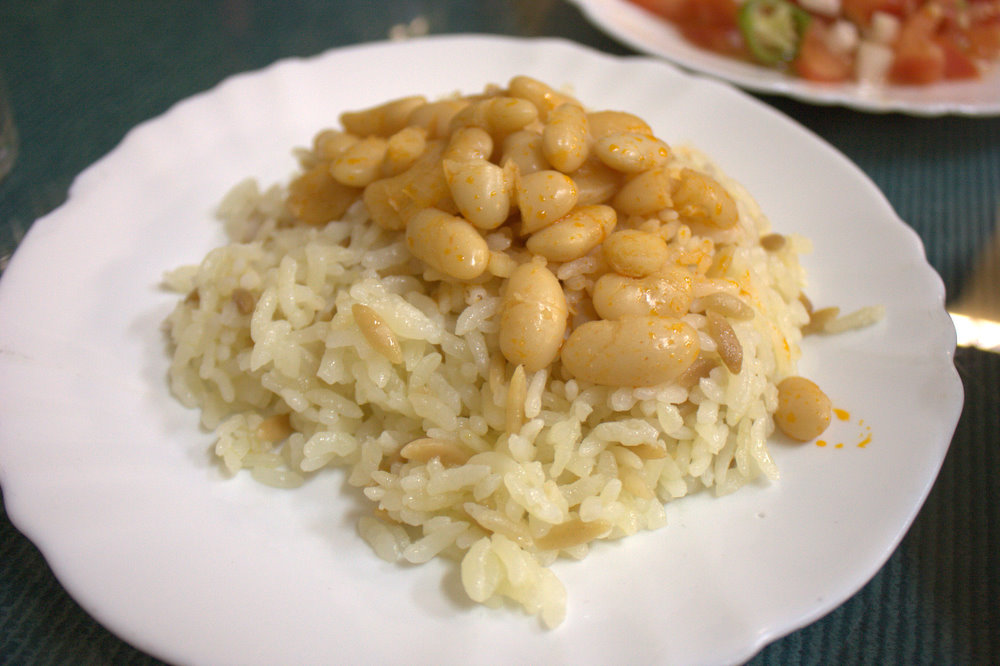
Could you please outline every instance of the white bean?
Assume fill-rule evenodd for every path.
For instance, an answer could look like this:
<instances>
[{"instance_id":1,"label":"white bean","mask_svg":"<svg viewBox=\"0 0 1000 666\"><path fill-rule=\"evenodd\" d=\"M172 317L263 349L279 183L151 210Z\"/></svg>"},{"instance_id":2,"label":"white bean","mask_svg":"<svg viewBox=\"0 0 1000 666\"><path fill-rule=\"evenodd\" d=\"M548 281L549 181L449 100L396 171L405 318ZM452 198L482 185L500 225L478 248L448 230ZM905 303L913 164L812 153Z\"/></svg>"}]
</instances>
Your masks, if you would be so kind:
<instances>
[{"instance_id":1,"label":"white bean","mask_svg":"<svg viewBox=\"0 0 1000 666\"><path fill-rule=\"evenodd\" d=\"M427 208L413 216L406 225L406 244L412 254L440 272L460 280L471 280L479 276L486 270L489 260L489 250L486 242L476 229L464 219L450 215L436 208Z\"/></svg>"},{"instance_id":2,"label":"white bean","mask_svg":"<svg viewBox=\"0 0 1000 666\"><path fill-rule=\"evenodd\" d=\"M592 296L593 307L602 319L618 319L628 316L655 315L664 317L673 316L680 317L687 313L692 302L693 278L689 272L679 267L672 267L656 274L639 279L626 277L615 273L606 273L596 280Z\"/></svg>"},{"instance_id":3,"label":"white bean","mask_svg":"<svg viewBox=\"0 0 1000 666\"><path fill-rule=\"evenodd\" d=\"M391 136L407 125L408 118L413 110L425 104L427 99L422 96L412 96L395 100L367 109L342 113L340 117L341 124L347 131L360 137L365 137L373 135L385 137Z\"/></svg>"},{"instance_id":4,"label":"white bean","mask_svg":"<svg viewBox=\"0 0 1000 666\"><path fill-rule=\"evenodd\" d=\"M829 398L814 382L800 376L790 376L778 384L778 408L774 415L775 422L781 431L794 439L801 441L809 441L821 435L829 425L831 418L832 404Z\"/></svg>"},{"instance_id":5,"label":"white bean","mask_svg":"<svg viewBox=\"0 0 1000 666\"><path fill-rule=\"evenodd\" d=\"M402 193L419 209L429 206L439 205L442 199L449 195L449 191L441 162L443 150L443 145L436 142L429 145L425 151L408 170L396 177L402 189Z\"/></svg>"},{"instance_id":6,"label":"white bean","mask_svg":"<svg viewBox=\"0 0 1000 666\"><path fill-rule=\"evenodd\" d=\"M412 165L426 149L427 141L427 131L421 127L409 126L392 135L387 141L385 156L381 168L382 176L389 176L396 175L404 171Z\"/></svg>"},{"instance_id":7,"label":"white bean","mask_svg":"<svg viewBox=\"0 0 1000 666\"><path fill-rule=\"evenodd\" d=\"M578 198L577 205L603 204L609 201L619 189L624 178L624 174L608 167L592 154L577 170L572 173L572 178L578 190Z\"/></svg>"},{"instance_id":8,"label":"white bean","mask_svg":"<svg viewBox=\"0 0 1000 666\"><path fill-rule=\"evenodd\" d=\"M556 170L543 170L520 177L517 186L517 201L522 220L522 233L530 234L555 222L574 208L577 202L578 194L575 182L568 176Z\"/></svg>"},{"instance_id":9,"label":"white bean","mask_svg":"<svg viewBox=\"0 0 1000 666\"><path fill-rule=\"evenodd\" d=\"M349 148L361 139L357 136L336 130L325 130L318 133L315 137L313 143L313 152L322 160L332 161L344 153Z\"/></svg>"},{"instance_id":10,"label":"white bean","mask_svg":"<svg viewBox=\"0 0 1000 666\"><path fill-rule=\"evenodd\" d=\"M333 160L330 170L335 180L345 185L356 187L365 187L380 176L381 166L387 150L387 141L381 137L371 136L360 140L351 146L341 155Z\"/></svg>"},{"instance_id":11,"label":"white bean","mask_svg":"<svg viewBox=\"0 0 1000 666\"><path fill-rule=\"evenodd\" d=\"M634 229L619 230L609 236L603 246L605 259L616 272L627 277L642 278L654 273L664 265L669 257L669 252L666 242L658 235Z\"/></svg>"},{"instance_id":12,"label":"white bean","mask_svg":"<svg viewBox=\"0 0 1000 666\"><path fill-rule=\"evenodd\" d=\"M649 125L642 119L632 114L621 111L606 110L588 113L587 116L590 133L594 140L599 140L609 135L625 132L637 133L652 136L653 132Z\"/></svg>"},{"instance_id":13,"label":"white bean","mask_svg":"<svg viewBox=\"0 0 1000 666\"><path fill-rule=\"evenodd\" d=\"M601 385L624 387L657 386L676 379L694 362L700 351L697 331L683 320L653 316L633 317L616 320L597 320L588 322L576 328L565 342L561 355L563 364L567 371L579 380Z\"/></svg>"},{"instance_id":14,"label":"white bean","mask_svg":"<svg viewBox=\"0 0 1000 666\"><path fill-rule=\"evenodd\" d=\"M530 101L514 97L498 96L475 101L461 110L452 118L451 127L453 131L459 128L473 126L483 128L492 135L502 136L521 129L538 119L538 110Z\"/></svg>"},{"instance_id":15,"label":"white bean","mask_svg":"<svg viewBox=\"0 0 1000 666\"><path fill-rule=\"evenodd\" d=\"M556 169L565 173L571 173L580 167L587 158L589 151L588 133L586 116L582 108L577 104L567 103L557 107L548 115L547 122L542 132L542 149L549 163Z\"/></svg>"},{"instance_id":16,"label":"white bean","mask_svg":"<svg viewBox=\"0 0 1000 666\"><path fill-rule=\"evenodd\" d=\"M427 131L429 139L439 139L445 137L449 134L451 123L455 115L471 103L466 99L450 99L424 104L413 109L407 119L407 125L421 128Z\"/></svg>"},{"instance_id":17,"label":"white bean","mask_svg":"<svg viewBox=\"0 0 1000 666\"><path fill-rule=\"evenodd\" d=\"M510 188L506 179L504 169L484 159L457 161L445 159L442 163L452 198L462 215L478 228L487 230L497 228L507 219L510 209Z\"/></svg>"},{"instance_id":18,"label":"white bean","mask_svg":"<svg viewBox=\"0 0 1000 666\"><path fill-rule=\"evenodd\" d=\"M440 141L431 141L424 152L409 169L398 175L373 181L364 190L364 201L371 217L381 227L391 230L402 230L411 216L428 207L445 205L444 199L450 199L450 193L441 162L441 158L444 147Z\"/></svg>"},{"instance_id":19,"label":"white bean","mask_svg":"<svg viewBox=\"0 0 1000 666\"><path fill-rule=\"evenodd\" d=\"M578 207L552 225L535 232L526 243L528 250L551 261L558 262L566 262L582 257L605 240L616 224L618 218L613 208L602 205Z\"/></svg>"},{"instance_id":20,"label":"white bean","mask_svg":"<svg viewBox=\"0 0 1000 666\"><path fill-rule=\"evenodd\" d=\"M712 177L685 167L672 190L673 205L683 222L704 224L721 229L730 229L738 223L738 211L735 202L729 193Z\"/></svg>"},{"instance_id":21,"label":"white bean","mask_svg":"<svg viewBox=\"0 0 1000 666\"><path fill-rule=\"evenodd\" d=\"M547 121L549 114L556 108L565 103L574 101L569 96L556 92L546 84L530 77L521 75L513 77L508 84L508 92L511 96L525 99L529 101L535 106L542 121Z\"/></svg>"},{"instance_id":22,"label":"white bean","mask_svg":"<svg viewBox=\"0 0 1000 666\"><path fill-rule=\"evenodd\" d=\"M501 153L500 164L505 165L512 162L517 165L519 173L524 175L551 168L551 166L546 158L542 149L542 134L532 130L520 130L505 137Z\"/></svg>"},{"instance_id":23,"label":"white bean","mask_svg":"<svg viewBox=\"0 0 1000 666\"><path fill-rule=\"evenodd\" d=\"M671 205L672 178L666 168L659 167L642 172L627 180L615 196L613 202L614 207L624 214L641 216L653 214Z\"/></svg>"},{"instance_id":24,"label":"white bean","mask_svg":"<svg viewBox=\"0 0 1000 666\"><path fill-rule=\"evenodd\" d=\"M371 219L378 225L384 229L398 231L405 228L406 222L399 211L404 201L401 188L393 178L384 178L372 182L363 190L363 199Z\"/></svg>"},{"instance_id":25,"label":"white bean","mask_svg":"<svg viewBox=\"0 0 1000 666\"><path fill-rule=\"evenodd\" d=\"M617 133L606 136L595 143L594 152L605 164L616 170L628 173L638 173L656 167L664 165L670 158L670 151L668 146L662 141L654 137L639 133Z\"/></svg>"},{"instance_id":26,"label":"white bean","mask_svg":"<svg viewBox=\"0 0 1000 666\"><path fill-rule=\"evenodd\" d=\"M450 137L443 158L450 160L465 160L478 159L487 160L491 157L493 150L493 139L488 132L479 127L462 127L455 130Z\"/></svg>"},{"instance_id":27,"label":"white bean","mask_svg":"<svg viewBox=\"0 0 1000 666\"><path fill-rule=\"evenodd\" d=\"M513 364L523 365L526 372L531 373L549 366L558 355L567 324L568 309L564 293L558 280L549 269L540 263L533 262L520 265L511 275L504 288L499 331L499 345L504 357Z\"/></svg>"},{"instance_id":28,"label":"white bean","mask_svg":"<svg viewBox=\"0 0 1000 666\"><path fill-rule=\"evenodd\" d=\"M525 100L512 97L500 96L489 100L487 112L488 126L492 133L504 135L511 132L519 130L530 124L538 119L538 110L535 105Z\"/></svg>"},{"instance_id":29,"label":"white bean","mask_svg":"<svg viewBox=\"0 0 1000 666\"><path fill-rule=\"evenodd\" d=\"M295 179L290 183L287 204L290 211L296 218L307 224L319 226L340 218L351 204L357 200L361 190L337 182L330 173L329 163L321 162Z\"/></svg>"},{"instance_id":30,"label":"white bean","mask_svg":"<svg viewBox=\"0 0 1000 666\"><path fill-rule=\"evenodd\" d=\"M508 278L518 266L517 262L509 255L501 251L491 251L488 270L493 276L504 278Z\"/></svg>"}]
</instances>

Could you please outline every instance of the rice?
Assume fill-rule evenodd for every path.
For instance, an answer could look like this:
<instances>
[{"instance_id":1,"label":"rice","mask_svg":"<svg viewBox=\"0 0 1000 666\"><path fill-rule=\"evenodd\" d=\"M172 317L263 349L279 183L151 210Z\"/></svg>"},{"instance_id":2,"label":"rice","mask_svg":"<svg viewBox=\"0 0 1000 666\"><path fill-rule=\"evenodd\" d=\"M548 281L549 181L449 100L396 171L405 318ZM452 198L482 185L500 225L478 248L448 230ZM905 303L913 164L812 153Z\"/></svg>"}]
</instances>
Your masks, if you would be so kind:
<instances>
[{"instance_id":1,"label":"rice","mask_svg":"<svg viewBox=\"0 0 1000 666\"><path fill-rule=\"evenodd\" d=\"M731 322L743 350L742 369L736 375L717 365L688 383L636 388L593 385L569 376L559 362L514 381L497 345L504 277L488 274L468 284L446 279L410 255L399 233L372 223L363 201L354 202L339 219L322 225L297 224L282 185L262 191L252 180L237 185L218 208L231 243L211 251L200 265L182 267L166 275L166 285L185 296L166 321L173 355L169 376L171 390L184 405L200 408L202 424L216 432L215 454L231 474L246 468L259 482L287 489L330 469L344 469L349 483L362 489L373 510L358 522L359 535L385 560L419 564L439 556L459 561L463 586L471 599L494 607L509 599L554 628L566 617L566 590L548 567L559 555L582 559L596 541L616 539L665 525L664 503L699 491L727 494L760 477L775 481L779 472L766 447L777 405L776 381L795 372L803 326L810 317L800 297L805 278L797 256L809 243L791 236L777 251L766 251L757 240L770 231L768 222L750 196L692 148L675 149L670 168L691 167L711 174L735 197L740 215L737 227L724 233L731 255L713 287L741 295L755 311L753 319ZM704 239L666 213L657 222L677 256L703 263ZM603 262L591 255L553 267L568 290L586 291ZM358 324L356 306L365 306L385 328L383 339ZM694 312L685 317L699 333L706 354L714 349L702 314ZM287 417L288 433L267 435L265 421ZM510 234L489 234L493 252L511 247ZM398 363L389 360L386 345L398 346ZM306 166L316 158L302 150Z\"/></svg>"}]
</instances>

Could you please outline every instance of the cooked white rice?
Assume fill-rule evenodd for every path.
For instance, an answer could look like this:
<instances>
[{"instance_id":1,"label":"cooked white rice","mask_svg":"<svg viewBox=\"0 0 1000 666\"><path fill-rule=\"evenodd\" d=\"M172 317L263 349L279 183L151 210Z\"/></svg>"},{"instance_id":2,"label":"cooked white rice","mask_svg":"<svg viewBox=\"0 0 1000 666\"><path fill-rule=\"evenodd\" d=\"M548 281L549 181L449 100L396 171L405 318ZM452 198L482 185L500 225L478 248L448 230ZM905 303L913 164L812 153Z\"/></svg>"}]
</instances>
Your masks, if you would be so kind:
<instances>
[{"instance_id":1,"label":"cooked white rice","mask_svg":"<svg viewBox=\"0 0 1000 666\"><path fill-rule=\"evenodd\" d=\"M440 555L460 562L462 584L472 599L494 607L509 598L553 628L565 618L566 590L548 567L559 555L582 559L595 541L622 537L665 525L664 503L699 491L727 494L760 476L776 480L779 473L766 447L777 403L776 381L795 372L802 328L810 318L799 297L805 279L796 256L809 248L806 240L789 235L779 250L765 251L759 243L769 224L750 196L692 149L676 149L672 167L690 166L714 175L738 201L739 225L728 233L733 253L724 273L710 287L739 295L756 310L752 320L731 322L743 350L743 369L734 376L721 364L688 389L677 384L632 389L587 385L566 376L559 363L514 381L497 345L501 279L487 275L471 285L445 280L409 255L400 235L370 223L363 203L354 204L343 218L320 227L293 224L281 185L262 192L252 180L234 187L218 209L232 243L211 251L200 265L176 269L165 278L171 288L186 295L166 321L173 347L170 388L185 405L200 408L203 424L217 433L216 454L232 474L246 468L261 483L291 488L331 468L345 469L349 483L363 489L374 510L357 524L361 536L383 560L422 563ZM351 308L358 303L372 309L398 338L403 362L394 364L360 331ZM551 267L568 291L587 289L595 262L586 258ZM703 240L675 220L671 247L696 257ZM715 351L701 313L684 317L699 331L704 352ZM400 456L404 445L430 437L430 453ZM519 432L507 433L508 410L524 412ZM502 249L511 239L499 233L487 240Z\"/></svg>"}]
</instances>

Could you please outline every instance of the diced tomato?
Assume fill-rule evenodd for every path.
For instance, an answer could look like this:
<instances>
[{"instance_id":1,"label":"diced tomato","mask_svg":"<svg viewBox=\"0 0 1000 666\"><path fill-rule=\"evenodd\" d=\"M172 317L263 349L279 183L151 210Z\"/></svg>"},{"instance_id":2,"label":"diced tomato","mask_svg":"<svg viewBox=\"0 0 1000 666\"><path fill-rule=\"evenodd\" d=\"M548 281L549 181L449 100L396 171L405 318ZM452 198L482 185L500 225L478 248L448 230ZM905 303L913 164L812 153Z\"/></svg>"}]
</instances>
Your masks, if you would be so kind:
<instances>
[{"instance_id":1,"label":"diced tomato","mask_svg":"<svg viewBox=\"0 0 1000 666\"><path fill-rule=\"evenodd\" d=\"M989 59L1000 58L1000 19L973 24L966 31L966 35L969 41L970 50L974 56Z\"/></svg>"},{"instance_id":2,"label":"diced tomato","mask_svg":"<svg viewBox=\"0 0 1000 666\"><path fill-rule=\"evenodd\" d=\"M739 3L733 0L632 0L633 3L643 7L651 12L677 23L712 23L716 24L723 23L735 24L739 8Z\"/></svg>"},{"instance_id":3,"label":"diced tomato","mask_svg":"<svg viewBox=\"0 0 1000 666\"><path fill-rule=\"evenodd\" d=\"M842 12L848 19L861 26L867 26L873 13L877 11L895 15L902 18L912 13L918 4L918 0L842 0Z\"/></svg>"},{"instance_id":4,"label":"diced tomato","mask_svg":"<svg viewBox=\"0 0 1000 666\"><path fill-rule=\"evenodd\" d=\"M671 21L682 24L715 24L736 25L739 8L739 3L732 0L631 0L636 4Z\"/></svg>"},{"instance_id":5,"label":"diced tomato","mask_svg":"<svg viewBox=\"0 0 1000 666\"><path fill-rule=\"evenodd\" d=\"M979 68L969 54L967 50L962 48L956 41L946 36L935 37L936 44L941 48L944 54L944 70L943 75L945 79L969 79L978 78L980 74Z\"/></svg>"},{"instance_id":6,"label":"diced tomato","mask_svg":"<svg viewBox=\"0 0 1000 666\"><path fill-rule=\"evenodd\" d=\"M739 3L732 0L693 0L693 13L689 21L710 24L729 25L736 26L739 10Z\"/></svg>"},{"instance_id":7,"label":"diced tomato","mask_svg":"<svg viewBox=\"0 0 1000 666\"><path fill-rule=\"evenodd\" d=\"M936 82L944 78L946 57L943 49L932 41L920 49L910 49L897 51L895 59L889 73L889 79L895 83L904 84L926 84Z\"/></svg>"},{"instance_id":8,"label":"diced tomato","mask_svg":"<svg viewBox=\"0 0 1000 666\"><path fill-rule=\"evenodd\" d=\"M806 30L796 58L792 63L793 70L801 77L809 80L823 82L842 82L851 78L853 70L853 58L847 54L835 53L829 48L827 34L828 28L821 20L813 19Z\"/></svg>"},{"instance_id":9,"label":"diced tomato","mask_svg":"<svg viewBox=\"0 0 1000 666\"><path fill-rule=\"evenodd\" d=\"M675 23L678 29L686 39L696 45L725 55L741 57L747 53L737 23L739 4L731 0L633 0L634 3Z\"/></svg>"},{"instance_id":10,"label":"diced tomato","mask_svg":"<svg viewBox=\"0 0 1000 666\"><path fill-rule=\"evenodd\" d=\"M680 26L680 30L684 37L692 43L720 54L738 57L743 57L748 54L742 34L737 27L719 24L708 24L688 23Z\"/></svg>"},{"instance_id":11,"label":"diced tomato","mask_svg":"<svg viewBox=\"0 0 1000 666\"><path fill-rule=\"evenodd\" d=\"M944 17L939 7L934 5L925 5L903 23L895 48L895 58L889 73L889 79L895 83L906 84L929 84L940 80L945 77L946 63L946 54L944 49L935 39L935 35Z\"/></svg>"},{"instance_id":12,"label":"diced tomato","mask_svg":"<svg viewBox=\"0 0 1000 666\"><path fill-rule=\"evenodd\" d=\"M993 59L1000 58L1000 0L972 0L968 13L971 18L971 25L967 27L965 31L970 50L974 56L986 59Z\"/></svg>"},{"instance_id":13,"label":"diced tomato","mask_svg":"<svg viewBox=\"0 0 1000 666\"><path fill-rule=\"evenodd\" d=\"M864 29L869 25L875 11L895 15L901 22L900 32L893 45L893 63L887 76L892 83L923 85L946 79L966 79L980 77L982 61L1000 59L1000 0L842 0L841 14ZM635 3L673 22L681 34L692 44L727 56L751 59L744 36L738 27L740 0L630 0ZM837 82L851 80L854 75L854 55L831 48L830 29L831 19L813 15L790 70L802 78L816 81Z\"/></svg>"},{"instance_id":14,"label":"diced tomato","mask_svg":"<svg viewBox=\"0 0 1000 666\"><path fill-rule=\"evenodd\" d=\"M967 0L969 7L969 14L973 22L987 22L1000 20L1000 0Z\"/></svg>"},{"instance_id":15,"label":"diced tomato","mask_svg":"<svg viewBox=\"0 0 1000 666\"><path fill-rule=\"evenodd\" d=\"M671 21L685 21L689 19L691 9L697 4L695 0L631 0L635 4L641 6L653 13L657 14Z\"/></svg>"},{"instance_id":16,"label":"diced tomato","mask_svg":"<svg viewBox=\"0 0 1000 666\"><path fill-rule=\"evenodd\" d=\"M981 21L996 19L1000 19L1000 0L966 0L972 9L971 9L974 20Z\"/></svg>"},{"instance_id":17,"label":"diced tomato","mask_svg":"<svg viewBox=\"0 0 1000 666\"><path fill-rule=\"evenodd\" d=\"M980 77L980 69L976 62L966 30L962 29L962 23L953 21L949 19L935 37L935 41L943 50L945 57L944 79L971 79Z\"/></svg>"}]
</instances>

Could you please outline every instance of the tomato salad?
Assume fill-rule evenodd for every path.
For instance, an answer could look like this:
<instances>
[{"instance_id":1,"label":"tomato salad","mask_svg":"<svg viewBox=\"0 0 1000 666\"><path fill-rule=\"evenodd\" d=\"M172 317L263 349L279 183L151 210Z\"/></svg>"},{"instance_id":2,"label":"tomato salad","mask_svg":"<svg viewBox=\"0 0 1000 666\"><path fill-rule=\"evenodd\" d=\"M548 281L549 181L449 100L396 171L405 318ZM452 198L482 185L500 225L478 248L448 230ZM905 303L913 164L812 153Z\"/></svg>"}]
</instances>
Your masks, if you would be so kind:
<instances>
[{"instance_id":1,"label":"tomato salad","mask_svg":"<svg viewBox=\"0 0 1000 666\"><path fill-rule=\"evenodd\" d=\"M826 82L858 82L924 85L940 81L978 78L989 63L1000 58L1000 0L629 0L674 23L686 40L714 52L779 69L808 80Z\"/></svg>"}]
</instances>

